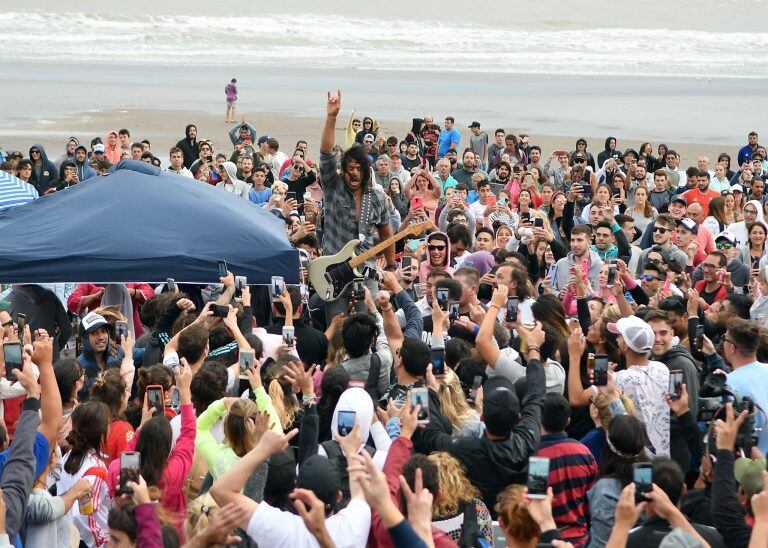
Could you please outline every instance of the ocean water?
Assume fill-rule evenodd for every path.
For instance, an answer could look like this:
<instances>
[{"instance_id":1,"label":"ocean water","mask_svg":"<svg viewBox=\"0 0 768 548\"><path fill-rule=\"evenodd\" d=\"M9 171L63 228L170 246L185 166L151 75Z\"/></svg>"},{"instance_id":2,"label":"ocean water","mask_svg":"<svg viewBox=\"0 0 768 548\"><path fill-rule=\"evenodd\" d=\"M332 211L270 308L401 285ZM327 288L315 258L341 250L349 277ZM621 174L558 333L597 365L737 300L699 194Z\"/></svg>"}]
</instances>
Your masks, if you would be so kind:
<instances>
[{"instance_id":1,"label":"ocean water","mask_svg":"<svg viewBox=\"0 0 768 548\"><path fill-rule=\"evenodd\" d=\"M415 7L402 0L384 4L341 2L288 2L268 6L234 2L208 3L173 0L158 2L95 3L82 1L67 4L67 11L43 0L22 11L15 2L0 12L0 49L5 60L74 64L101 64L139 63L149 66L205 66L250 68L390 70L412 72L466 72L496 74L594 75L628 77L644 76L755 79L768 77L768 57L758 54L768 48L768 34L760 21L767 5L759 0L696 2L605 3L596 1L574 4L553 1L532 3L477 0L470 2L429 2Z\"/></svg>"}]
</instances>

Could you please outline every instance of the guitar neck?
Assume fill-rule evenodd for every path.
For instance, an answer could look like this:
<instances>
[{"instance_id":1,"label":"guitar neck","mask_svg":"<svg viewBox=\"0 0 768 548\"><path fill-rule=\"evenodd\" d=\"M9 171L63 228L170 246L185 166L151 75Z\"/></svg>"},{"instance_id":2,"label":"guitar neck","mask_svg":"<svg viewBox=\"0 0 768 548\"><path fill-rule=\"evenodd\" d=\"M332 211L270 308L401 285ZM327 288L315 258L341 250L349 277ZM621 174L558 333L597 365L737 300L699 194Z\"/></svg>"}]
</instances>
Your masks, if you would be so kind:
<instances>
[{"instance_id":1,"label":"guitar neck","mask_svg":"<svg viewBox=\"0 0 768 548\"><path fill-rule=\"evenodd\" d=\"M414 232L414 227L409 227L408 229L395 234L366 251L356 256L349 260L349 264L353 269L363 264L368 260L381 252L388 247Z\"/></svg>"}]
</instances>

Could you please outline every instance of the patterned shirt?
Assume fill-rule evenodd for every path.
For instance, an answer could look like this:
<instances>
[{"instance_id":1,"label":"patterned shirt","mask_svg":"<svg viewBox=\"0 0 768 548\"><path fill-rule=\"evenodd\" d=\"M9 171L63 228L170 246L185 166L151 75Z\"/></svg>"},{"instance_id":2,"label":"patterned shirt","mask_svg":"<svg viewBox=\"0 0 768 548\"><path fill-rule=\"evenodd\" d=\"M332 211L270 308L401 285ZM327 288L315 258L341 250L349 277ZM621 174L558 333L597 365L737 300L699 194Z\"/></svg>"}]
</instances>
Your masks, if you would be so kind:
<instances>
[{"instance_id":1,"label":"patterned shirt","mask_svg":"<svg viewBox=\"0 0 768 548\"><path fill-rule=\"evenodd\" d=\"M360 221L355 217L356 205L355 198L340 175L336 171L335 155L321 152L320 161L321 180L324 192L324 227L323 250L325 255L338 253L350 240L360 239L361 243L357 248L358 253L369 249L377 244L379 239L377 229L389 225L389 216L385 194L377 189L371 189L370 200L365 200L370 202L370 211L361 210Z\"/></svg>"},{"instance_id":2,"label":"patterned shirt","mask_svg":"<svg viewBox=\"0 0 768 548\"><path fill-rule=\"evenodd\" d=\"M670 419L669 408L664 398L669 386L669 370L666 365L656 361L649 361L648 366L631 366L624 370L616 373L616 384L632 399L639 414L639 417L645 425L649 439L655 450L655 456L670 456L670 437L669 433Z\"/></svg>"}]
</instances>

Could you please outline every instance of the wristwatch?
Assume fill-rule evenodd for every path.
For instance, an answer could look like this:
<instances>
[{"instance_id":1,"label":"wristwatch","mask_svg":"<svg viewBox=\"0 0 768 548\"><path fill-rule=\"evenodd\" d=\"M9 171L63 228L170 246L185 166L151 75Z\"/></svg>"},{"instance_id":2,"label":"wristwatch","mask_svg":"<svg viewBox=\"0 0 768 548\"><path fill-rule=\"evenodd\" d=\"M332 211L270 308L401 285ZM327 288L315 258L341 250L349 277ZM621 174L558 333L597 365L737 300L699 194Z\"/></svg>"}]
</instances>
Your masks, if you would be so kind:
<instances>
[{"instance_id":1,"label":"wristwatch","mask_svg":"<svg viewBox=\"0 0 768 548\"><path fill-rule=\"evenodd\" d=\"M386 265L384 269L385 270L390 272L394 272L397 270L398 266L397 264L393 264L391 265Z\"/></svg>"}]
</instances>

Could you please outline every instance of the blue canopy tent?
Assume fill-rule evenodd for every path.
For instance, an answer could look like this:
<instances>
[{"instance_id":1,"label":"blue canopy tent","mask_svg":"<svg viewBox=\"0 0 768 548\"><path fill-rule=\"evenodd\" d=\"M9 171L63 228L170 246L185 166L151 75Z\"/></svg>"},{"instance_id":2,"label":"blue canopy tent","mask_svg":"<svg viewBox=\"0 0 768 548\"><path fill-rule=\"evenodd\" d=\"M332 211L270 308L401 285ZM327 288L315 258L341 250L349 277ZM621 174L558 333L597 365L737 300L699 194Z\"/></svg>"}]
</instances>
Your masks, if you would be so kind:
<instances>
[{"instance_id":1,"label":"blue canopy tent","mask_svg":"<svg viewBox=\"0 0 768 548\"><path fill-rule=\"evenodd\" d=\"M133 282L160 283L171 277L179 282L204 284L218 282L217 261L223 259L235 275L247 276L248 284L269 284L273 275L283 276L287 283L298 284L299 252L289 244L283 221L246 200L186 177L164 173L147 163L125 160L114 165L110 175L87 180L68 189L0 213L0 283L23 283L88 282L92 283Z\"/></svg>"}]
</instances>

